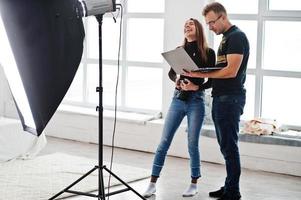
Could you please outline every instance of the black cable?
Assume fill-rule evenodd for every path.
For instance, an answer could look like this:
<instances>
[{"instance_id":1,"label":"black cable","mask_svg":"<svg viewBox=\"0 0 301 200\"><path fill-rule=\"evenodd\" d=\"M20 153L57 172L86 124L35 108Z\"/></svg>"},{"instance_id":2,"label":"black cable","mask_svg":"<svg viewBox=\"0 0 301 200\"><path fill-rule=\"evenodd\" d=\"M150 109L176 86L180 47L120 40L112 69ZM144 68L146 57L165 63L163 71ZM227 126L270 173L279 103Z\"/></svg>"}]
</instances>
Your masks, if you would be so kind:
<instances>
[{"instance_id":1,"label":"black cable","mask_svg":"<svg viewBox=\"0 0 301 200\"><path fill-rule=\"evenodd\" d=\"M122 29L123 11L123 7L121 4L115 4L121 8L115 8L119 10L120 10L121 15L120 18L120 22L119 41L118 51L117 70L117 77L115 91L115 96L114 115L114 121L112 138L111 149L111 153L110 166L109 168L111 172L112 170L113 160L114 156L114 152L115 144L114 146L115 140L116 127L117 115L117 97L119 80L120 72L120 59L121 41ZM109 195L110 190L111 176L111 174L109 174L108 185L108 193ZM116 17L112 17L116 23L116 19L114 19ZM109 197L108 195L108 199L109 200L110 195Z\"/></svg>"}]
</instances>

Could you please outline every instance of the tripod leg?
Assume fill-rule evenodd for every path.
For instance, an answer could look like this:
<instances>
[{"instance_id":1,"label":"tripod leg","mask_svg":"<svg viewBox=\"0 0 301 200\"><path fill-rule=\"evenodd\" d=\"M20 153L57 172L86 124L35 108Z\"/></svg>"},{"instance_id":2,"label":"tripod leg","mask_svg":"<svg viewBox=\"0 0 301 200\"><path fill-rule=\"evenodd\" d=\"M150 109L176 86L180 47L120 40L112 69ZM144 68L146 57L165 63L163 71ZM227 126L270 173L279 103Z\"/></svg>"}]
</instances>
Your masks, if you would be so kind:
<instances>
[{"instance_id":1,"label":"tripod leg","mask_svg":"<svg viewBox=\"0 0 301 200\"><path fill-rule=\"evenodd\" d=\"M70 189L72 187L82 180L83 179L94 171L98 168L100 167L96 166L95 167L82 176L74 182L58 193L52 197L47 200L54 200L54 199Z\"/></svg>"},{"instance_id":2,"label":"tripod leg","mask_svg":"<svg viewBox=\"0 0 301 200\"><path fill-rule=\"evenodd\" d=\"M147 199L145 198L130 186L125 182L121 179L115 174L113 172L106 168L106 166L103 166L103 170L104 169L109 173L115 178L119 181L124 185L127 187L138 196L142 199L145 200Z\"/></svg>"},{"instance_id":3,"label":"tripod leg","mask_svg":"<svg viewBox=\"0 0 301 200\"><path fill-rule=\"evenodd\" d=\"M99 186L98 190L99 192L98 199L101 200L105 200L105 191L103 179L103 172L102 167L99 167L98 173L99 173L98 179L99 183L98 186Z\"/></svg>"}]
</instances>

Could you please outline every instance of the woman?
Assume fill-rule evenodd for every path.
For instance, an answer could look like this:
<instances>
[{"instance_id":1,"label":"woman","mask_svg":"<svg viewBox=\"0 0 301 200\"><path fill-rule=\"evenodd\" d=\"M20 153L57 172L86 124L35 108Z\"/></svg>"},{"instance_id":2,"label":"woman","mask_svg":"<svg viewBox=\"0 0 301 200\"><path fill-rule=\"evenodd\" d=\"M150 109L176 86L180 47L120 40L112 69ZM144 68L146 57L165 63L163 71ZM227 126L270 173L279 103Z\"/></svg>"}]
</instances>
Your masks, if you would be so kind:
<instances>
[{"instance_id":1,"label":"woman","mask_svg":"<svg viewBox=\"0 0 301 200\"><path fill-rule=\"evenodd\" d=\"M191 183L188 188L184 191L183 195L184 197L193 196L197 193L197 179L201 176L200 169L199 138L205 112L204 99L204 90L211 87L211 79L205 82L203 78L196 78L186 77L182 75L178 76L172 68L168 73L170 79L175 82L175 88L174 95L165 120L161 141L157 149L153 163L151 179L149 184L143 196L145 197L149 197L156 192L156 182L163 167L166 155L176 131L185 116L187 116L188 125L187 129L188 135L188 149L190 157L191 179ZM191 18L185 22L184 31L185 37L183 47L199 68L204 67L215 67L215 52L207 46L203 28L199 21Z\"/></svg>"}]
</instances>

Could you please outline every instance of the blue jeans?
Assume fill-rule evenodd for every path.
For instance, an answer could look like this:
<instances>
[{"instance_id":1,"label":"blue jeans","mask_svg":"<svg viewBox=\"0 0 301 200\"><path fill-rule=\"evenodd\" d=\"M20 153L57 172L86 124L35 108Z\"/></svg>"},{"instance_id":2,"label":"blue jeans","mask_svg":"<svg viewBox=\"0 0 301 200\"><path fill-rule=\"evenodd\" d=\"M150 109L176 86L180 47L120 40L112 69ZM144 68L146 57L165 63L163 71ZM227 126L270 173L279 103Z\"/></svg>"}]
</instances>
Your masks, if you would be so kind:
<instances>
[{"instance_id":1,"label":"blue jeans","mask_svg":"<svg viewBox=\"0 0 301 200\"><path fill-rule=\"evenodd\" d=\"M216 132L217 140L219 144L221 152L225 160L226 169L227 175L224 186L226 192L233 193L239 193L239 180L241 172L240 159L238 144L239 125L240 117L243 113L245 102L245 95L224 95L222 96L213 97L212 113L212 117L214 122Z\"/></svg>"},{"instance_id":2,"label":"blue jeans","mask_svg":"<svg viewBox=\"0 0 301 200\"><path fill-rule=\"evenodd\" d=\"M161 171L163 167L166 155L176 131L181 123L184 117L187 116L188 126L188 149L190 157L191 177L193 178L197 178L201 176L200 171L200 163L199 142L200 132L202 125L205 113L204 98L204 91L195 91L190 94L186 102L176 98L177 94L180 91L175 90L173 98L166 117L162 135L161 141L156 151L153 163L152 172L152 176L159 177Z\"/></svg>"}]
</instances>

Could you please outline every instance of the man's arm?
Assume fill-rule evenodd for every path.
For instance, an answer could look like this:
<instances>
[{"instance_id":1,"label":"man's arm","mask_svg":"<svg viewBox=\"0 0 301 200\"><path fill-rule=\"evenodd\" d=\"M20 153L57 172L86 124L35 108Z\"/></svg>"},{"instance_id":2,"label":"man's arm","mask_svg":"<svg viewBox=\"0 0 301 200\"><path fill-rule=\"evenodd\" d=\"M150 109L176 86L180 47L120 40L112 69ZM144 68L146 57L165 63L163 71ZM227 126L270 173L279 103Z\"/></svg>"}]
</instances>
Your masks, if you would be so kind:
<instances>
[{"instance_id":1,"label":"man's arm","mask_svg":"<svg viewBox=\"0 0 301 200\"><path fill-rule=\"evenodd\" d=\"M243 55L241 54L228 54L227 57L227 66L223 68L220 70L218 70L211 72L204 73L200 72L185 72L183 75L191 77L207 78L205 77L212 78L222 78L226 79L228 78L232 78L236 77L243 59Z\"/></svg>"}]
</instances>

